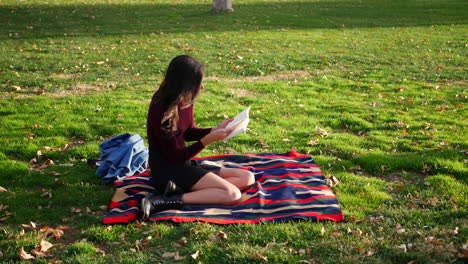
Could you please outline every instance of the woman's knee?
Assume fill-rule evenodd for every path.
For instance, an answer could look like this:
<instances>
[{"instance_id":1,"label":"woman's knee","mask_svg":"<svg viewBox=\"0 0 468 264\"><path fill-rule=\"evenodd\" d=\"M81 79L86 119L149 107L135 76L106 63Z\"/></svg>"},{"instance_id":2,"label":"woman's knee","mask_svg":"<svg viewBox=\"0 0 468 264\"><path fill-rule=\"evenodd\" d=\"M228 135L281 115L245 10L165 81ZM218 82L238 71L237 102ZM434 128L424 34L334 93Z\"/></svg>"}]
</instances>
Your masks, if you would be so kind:
<instances>
[{"instance_id":1,"label":"woman's knee","mask_svg":"<svg viewBox=\"0 0 468 264\"><path fill-rule=\"evenodd\" d=\"M241 182L242 187L247 187L253 184L254 184L255 180L255 176L251 171L245 170L243 170L239 172L239 174L238 178L240 179L240 184Z\"/></svg>"},{"instance_id":2,"label":"woman's knee","mask_svg":"<svg viewBox=\"0 0 468 264\"><path fill-rule=\"evenodd\" d=\"M228 198L231 201L228 203L235 203L239 201L240 201L241 197L241 192L238 188L233 185L233 186L227 189L226 191Z\"/></svg>"},{"instance_id":3,"label":"woman's knee","mask_svg":"<svg viewBox=\"0 0 468 264\"><path fill-rule=\"evenodd\" d=\"M246 171L246 177L245 175L246 181L248 186L254 184L255 182L255 175L250 171Z\"/></svg>"}]
</instances>

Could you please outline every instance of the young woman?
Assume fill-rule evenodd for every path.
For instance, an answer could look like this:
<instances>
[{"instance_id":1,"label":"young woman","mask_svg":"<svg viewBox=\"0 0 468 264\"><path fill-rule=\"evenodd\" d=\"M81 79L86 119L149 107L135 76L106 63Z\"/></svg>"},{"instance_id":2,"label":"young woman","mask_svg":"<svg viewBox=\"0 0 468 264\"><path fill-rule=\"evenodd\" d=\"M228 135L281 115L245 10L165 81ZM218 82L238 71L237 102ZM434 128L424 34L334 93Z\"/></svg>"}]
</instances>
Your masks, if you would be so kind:
<instances>
[{"instance_id":1,"label":"young woman","mask_svg":"<svg viewBox=\"0 0 468 264\"><path fill-rule=\"evenodd\" d=\"M143 219L163 210L180 208L185 204L229 204L236 203L241 197L241 190L254 183L254 176L250 171L231 168L222 168L211 166L201 166L190 160L211 143L224 139L232 130L225 127L232 120L227 120L213 128L198 128L194 126L193 105L200 92L204 89L202 82L204 70L203 65L192 57L185 55L175 57L170 63L164 79L159 88L153 96L149 109L147 120L147 134L149 146L149 163L155 187L163 195L150 194L142 200ZM187 147L185 141L196 141Z\"/></svg>"}]
</instances>

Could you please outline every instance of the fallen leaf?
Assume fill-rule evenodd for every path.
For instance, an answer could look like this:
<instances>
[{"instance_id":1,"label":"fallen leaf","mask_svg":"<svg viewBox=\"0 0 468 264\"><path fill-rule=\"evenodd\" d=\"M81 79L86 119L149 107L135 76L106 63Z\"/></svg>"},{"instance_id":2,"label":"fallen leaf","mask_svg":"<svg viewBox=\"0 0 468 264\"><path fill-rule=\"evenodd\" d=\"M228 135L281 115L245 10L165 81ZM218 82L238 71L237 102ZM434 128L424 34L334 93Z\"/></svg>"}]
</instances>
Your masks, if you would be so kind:
<instances>
[{"instance_id":1,"label":"fallen leaf","mask_svg":"<svg viewBox=\"0 0 468 264\"><path fill-rule=\"evenodd\" d=\"M265 260L263 261L268 261L268 258L260 253L256 253L254 254L249 254L250 257L256 259Z\"/></svg>"},{"instance_id":2,"label":"fallen leaf","mask_svg":"<svg viewBox=\"0 0 468 264\"><path fill-rule=\"evenodd\" d=\"M67 185L68 183L62 180L56 178L54 181L56 183L60 185Z\"/></svg>"},{"instance_id":3,"label":"fallen leaf","mask_svg":"<svg viewBox=\"0 0 468 264\"><path fill-rule=\"evenodd\" d=\"M152 240L152 236L150 235L146 237L143 239L143 242L148 242Z\"/></svg>"},{"instance_id":4,"label":"fallen leaf","mask_svg":"<svg viewBox=\"0 0 468 264\"><path fill-rule=\"evenodd\" d=\"M52 194L49 192L47 191L43 193L39 196L41 197L45 197L50 196L48 197L52 198Z\"/></svg>"},{"instance_id":5,"label":"fallen leaf","mask_svg":"<svg viewBox=\"0 0 468 264\"><path fill-rule=\"evenodd\" d=\"M41 250L34 248L36 249L31 250L31 254L32 252L36 257L37 258L42 258L46 256L45 252L39 251Z\"/></svg>"},{"instance_id":6,"label":"fallen leaf","mask_svg":"<svg viewBox=\"0 0 468 264\"><path fill-rule=\"evenodd\" d=\"M23 247L21 247L20 250L20 258L21 260L25 260L34 259L34 258L35 257L30 254L26 252L25 252Z\"/></svg>"},{"instance_id":7,"label":"fallen leaf","mask_svg":"<svg viewBox=\"0 0 468 264\"><path fill-rule=\"evenodd\" d=\"M430 242L436 245L443 246L447 244L441 241L435 240L431 240Z\"/></svg>"},{"instance_id":8,"label":"fallen leaf","mask_svg":"<svg viewBox=\"0 0 468 264\"><path fill-rule=\"evenodd\" d=\"M277 243L276 241L272 242L271 242L267 244L265 248L267 249L275 245L280 246L284 246L288 244L290 242L286 241L281 243Z\"/></svg>"},{"instance_id":9,"label":"fallen leaf","mask_svg":"<svg viewBox=\"0 0 468 264\"><path fill-rule=\"evenodd\" d=\"M41 240L40 245L39 243L40 247L40 251L43 252L47 252L52 246L53 248L53 244L45 240Z\"/></svg>"},{"instance_id":10,"label":"fallen leaf","mask_svg":"<svg viewBox=\"0 0 468 264\"><path fill-rule=\"evenodd\" d=\"M186 256L180 256L178 251L176 251L176 253L174 257L174 260L180 260L185 259Z\"/></svg>"},{"instance_id":11,"label":"fallen leaf","mask_svg":"<svg viewBox=\"0 0 468 264\"><path fill-rule=\"evenodd\" d=\"M30 221L29 224L22 224L21 226L27 229L35 229L37 228L37 224L34 222Z\"/></svg>"},{"instance_id":12,"label":"fallen leaf","mask_svg":"<svg viewBox=\"0 0 468 264\"><path fill-rule=\"evenodd\" d=\"M75 207L71 207L70 210L72 213L81 213L82 211L82 209L80 208ZM107 226L110 227L112 226ZM107 231L107 228L106 229Z\"/></svg>"},{"instance_id":13,"label":"fallen leaf","mask_svg":"<svg viewBox=\"0 0 468 264\"><path fill-rule=\"evenodd\" d=\"M188 241L186 237L182 237L180 240L181 243L186 244L188 243Z\"/></svg>"},{"instance_id":14,"label":"fallen leaf","mask_svg":"<svg viewBox=\"0 0 468 264\"><path fill-rule=\"evenodd\" d=\"M319 139L317 138L318 139L313 139L308 142L307 144L311 146L314 146L319 144Z\"/></svg>"},{"instance_id":15,"label":"fallen leaf","mask_svg":"<svg viewBox=\"0 0 468 264\"><path fill-rule=\"evenodd\" d=\"M181 260L185 258L180 256L178 251L174 252L167 252L162 255L163 258L174 258L176 260Z\"/></svg>"},{"instance_id":16,"label":"fallen leaf","mask_svg":"<svg viewBox=\"0 0 468 264\"><path fill-rule=\"evenodd\" d=\"M402 249L404 252L407 252L407 248L406 244L401 244L397 246L398 249Z\"/></svg>"},{"instance_id":17,"label":"fallen leaf","mask_svg":"<svg viewBox=\"0 0 468 264\"><path fill-rule=\"evenodd\" d=\"M193 254L191 254L191 257L195 260L197 260L199 257L199 251L198 250Z\"/></svg>"},{"instance_id":18,"label":"fallen leaf","mask_svg":"<svg viewBox=\"0 0 468 264\"><path fill-rule=\"evenodd\" d=\"M440 88L438 85L423 85L425 86L421 86L421 88L425 88L436 89L436 90Z\"/></svg>"},{"instance_id":19,"label":"fallen leaf","mask_svg":"<svg viewBox=\"0 0 468 264\"><path fill-rule=\"evenodd\" d=\"M218 236L225 240L228 238L226 233L222 231L219 231Z\"/></svg>"},{"instance_id":20,"label":"fallen leaf","mask_svg":"<svg viewBox=\"0 0 468 264\"><path fill-rule=\"evenodd\" d=\"M99 254L103 257L107 256L106 255L105 251L101 249L97 248L96 247L95 252Z\"/></svg>"},{"instance_id":21,"label":"fallen leaf","mask_svg":"<svg viewBox=\"0 0 468 264\"><path fill-rule=\"evenodd\" d=\"M457 227L453 230L449 230L449 233L453 235L457 235L458 233L459 227Z\"/></svg>"},{"instance_id":22,"label":"fallen leaf","mask_svg":"<svg viewBox=\"0 0 468 264\"><path fill-rule=\"evenodd\" d=\"M3 188L5 187L0 186L0 192L8 192L7 189Z\"/></svg>"},{"instance_id":23,"label":"fallen leaf","mask_svg":"<svg viewBox=\"0 0 468 264\"><path fill-rule=\"evenodd\" d=\"M45 233L45 236L49 236L49 235L53 237L54 238L61 238L64 234L64 229L69 229L65 226L66 227L59 227L55 229L53 228L47 227L49 226L45 226L41 228L40 231Z\"/></svg>"},{"instance_id":24,"label":"fallen leaf","mask_svg":"<svg viewBox=\"0 0 468 264\"><path fill-rule=\"evenodd\" d=\"M333 187L339 184L340 182L335 176L331 175L329 175L326 180L327 185L330 185L328 186Z\"/></svg>"},{"instance_id":25,"label":"fallen leaf","mask_svg":"<svg viewBox=\"0 0 468 264\"><path fill-rule=\"evenodd\" d=\"M316 129L315 134L319 134L322 138L325 137L329 136L328 135L328 132L324 129L317 126Z\"/></svg>"},{"instance_id":26,"label":"fallen leaf","mask_svg":"<svg viewBox=\"0 0 468 264\"><path fill-rule=\"evenodd\" d=\"M406 232L405 228L402 227L400 223L397 223L396 227L398 235L399 234L404 234L402 233Z\"/></svg>"}]
</instances>

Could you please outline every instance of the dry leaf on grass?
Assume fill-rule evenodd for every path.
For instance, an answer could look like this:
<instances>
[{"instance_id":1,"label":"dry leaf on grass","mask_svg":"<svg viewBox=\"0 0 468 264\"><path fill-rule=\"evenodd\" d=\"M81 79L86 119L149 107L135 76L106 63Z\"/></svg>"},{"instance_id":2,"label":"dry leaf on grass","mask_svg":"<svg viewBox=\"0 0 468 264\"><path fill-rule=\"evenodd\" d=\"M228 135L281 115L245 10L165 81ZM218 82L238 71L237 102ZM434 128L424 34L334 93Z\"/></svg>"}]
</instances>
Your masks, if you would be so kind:
<instances>
[{"instance_id":1,"label":"dry leaf on grass","mask_svg":"<svg viewBox=\"0 0 468 264\"><path fill-rule=\"evenodd\" d=\"M22 246L20 249L20 258L21 260L25 260L34 259L34 256L26 252Z\"/></svg>"},{"instance_id":2,"label":"dry leaf on grass","mask_svg":"<svg viewBox=\"0 0 468 264\"><path fill-rule=\"evenodd\" d=\"M307 144L311 146L314 146L319 144L319 139L318 138L316 139L311 139Z\"/></svg>"},{"instance_id":3,"label":"dry leaf on grass","mask_svg":"<svg viewBox=\"0 0 468 264\"><path fill-rule=\"evenodd\" d=\"M95 251L96 253L102 255L100 256L105 257L106 255L105 251L102 250L98 248L96 248Z\"/></svg>"},{"instance_id":4,"label":"dry leaf on grass","mask_svg":"<svg viewBox=\"0 0 468 264\"><path fill-rule=\"evenodd\" d=\"M40 245L39 243L40 249L41 252L47 252L52 246L53 248L53 244L45 240L41 240Z\"/></svg>"},{"instance_id":5,"label":"dry leaf on grass","mask_svg":"<svg viewBox=\"0 0 468 264\"><path fill-rule=\"evenodd\" d=\"M164 258L174 257L175 256L175 252L166 252L161 256Z\"/></svg>"},{"instance_id":6,"label":"dry leaf on grass","mask_svg":"<svg viewBox=\"0 0 468 264\"><path fill-rule=\"evenodd\" d=\"M5 187L0 186L0 192L7 192L7 189L3 188Z\"/></svg>"},{"instance_id":7,"label":"dry leaf on grass","mask_svg":"<svg viewBox=\"0 0 468 264\"><path fill-rule=\"evenodd\" d=\"M321 235L323 236L324 235L326 231L323 225L321 228Z\"/></svg>"},{"instance_id":8,"label":"dry leaf on grass","mask_svg":"<svg viewBox=\"0 0 468 264\"><path fill-rule=\"evenodd\" d=\"M226 233L222 231L219 231L218 234L219 237L225 240L228 238Z\"/></svg>"},{"instance_id":9,"label":"dry leaf on grass","mask_svg":"<svg viewBox=\"0 0 468 264\"><path fill-rule=\"evenodd\" d=\"M323 138L328 136L328 132L324 129L317 126L316 125L316 129L315 134L319 135Z\"/></svg>"},{"instance_id":10,"label":"dry leaf on grass","mask_svg":"<svg viewBox=\"0 0 468 264\"><path fill-rule=\"evenodd\" d=\"M340 182L336 177L332 175L328 175L327 179L326 180L327 185L330 185L328 186L333 187L339 184Z\"/></svg>"},{"instance_id":11,"label":"dry leaf on grass","mask_svg":"<svg viewBox=\"0 0 468 264\"><path fill-rule=\"evenodd\" d=\"M29 224L21 224L21 226L27 229L35 229L37 228L37 224L34 222L30 221Z\"/></svg>"},{"instance_id":12,"label":"dry leaf on grass","mask_svg":"<svg viewBox=\"0 0 468 264\"><path fill-rule=\"evenodd\" d=\"M54 238L60 238L64 235L64 231L62 231L70 228L67 226L61 226L55 229L51 228L47 226L45 226L41 228L40 231L45 233L45 236L49 236L49 235L53 237Z\"/></svg>"},{"instance_id":13,"label":"dry leaf on grass","mask_svg":"<svg viewBox=\"0 0 468 264\"><path fill-rule=\"evenodd\" d=\"M199 258L199 251L198 250L193 254L191 254L191 257L196 260Z\"/></svg>"},{"instance_id":14,"label":"dry leaf on grass","mask_svg":"<svg viewBox=\"0 0 468 264\"><path fill-rule=\"evenodd\" d=\"M250 257L254 259L265 260L263 261L268 261L268 258L260 253L256 253L254 254L249 254Z\"/></svg>"},{"instance_id":15,"label":"dry leaf on grass","mask_svg":"<svg viewBox=\"0 0 468 264\"><path fill-rule=\"evenodd\" d=\"M185 259L185 256L180 256L178 251L174 252L167 252L162 255L163 258L174 258L174 260L180 260Z\"/></svg>"}]
</instances>

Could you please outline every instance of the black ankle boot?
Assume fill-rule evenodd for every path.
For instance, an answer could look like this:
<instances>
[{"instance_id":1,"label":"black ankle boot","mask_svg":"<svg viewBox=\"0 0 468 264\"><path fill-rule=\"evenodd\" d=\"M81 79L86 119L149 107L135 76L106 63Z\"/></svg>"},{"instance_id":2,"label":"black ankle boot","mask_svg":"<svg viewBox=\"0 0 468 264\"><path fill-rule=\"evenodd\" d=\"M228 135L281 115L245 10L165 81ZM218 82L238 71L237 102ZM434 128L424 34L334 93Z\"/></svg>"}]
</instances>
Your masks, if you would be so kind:
<instances>
[{"instance_id":1,"label":"black ankle boot","mask_svg":"<svg viewBox=\"0 0 468 264\"><path fill-rule=\"evenodd\" d=\"M141 204L143 215L143 219L146 219L153 214L163 211L171 209L180 209L183 205L182 194L173 195L168 197L160 195L151 194L148 196L143 198Z\"/></svg>"},{"instance_id":2,"label":"black ankle boot","mask_svg":"<svg viewBox=\"0 0 468 264\"><path fill-rule=\"evenodd\" d=\"M163 194L163 196L167 197L173 195L179 194L183 194L185 192L182 189L173 182L169 180L166 186L165 190Z\"/></svg>"}]
</instances>

